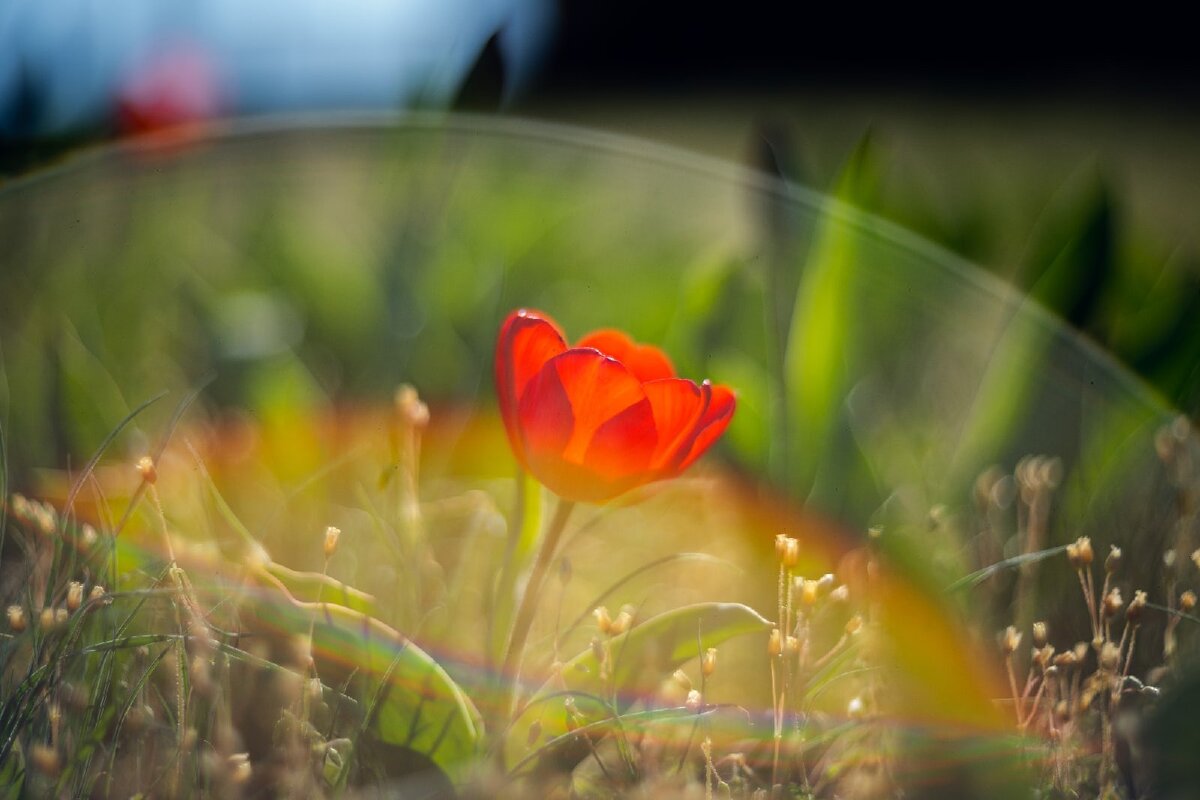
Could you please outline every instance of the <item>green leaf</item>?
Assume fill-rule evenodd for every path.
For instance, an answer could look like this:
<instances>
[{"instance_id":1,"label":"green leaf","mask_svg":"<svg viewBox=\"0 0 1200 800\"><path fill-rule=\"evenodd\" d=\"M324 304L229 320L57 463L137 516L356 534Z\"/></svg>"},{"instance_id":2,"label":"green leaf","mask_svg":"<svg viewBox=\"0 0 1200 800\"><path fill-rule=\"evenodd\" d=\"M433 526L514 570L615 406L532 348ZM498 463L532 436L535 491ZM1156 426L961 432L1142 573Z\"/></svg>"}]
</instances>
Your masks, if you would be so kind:
<instances>
[{"instance_id":1,"label":"green leaf","mask_svg":"<svg viewBox=\"0 0 1200 800\"><path fill-rule=\"evenodd\" d=\"M0 800L15 800L22 796L25 774L25 764L22 750L19 742L17 742L7 758L0 761Z\"/></svg>"},{"instance_id":2,"label":"green leaf","mask_svg":"<svg viewBox=\"0 0 1200 800\"><path fill-rule=\"evenodd\" d=\"M869 139L865 137L844 167L835 192L836 201L823 208L813 233L813 242L802 271L787 333L783 358L783 395L786 399L785 419L788 474L784 479L799 493L808 491L841 423L841 408L849 388L853 352L856 305L854 292L862 231L839 205L864 204L872 193L876 169Z\"/></svg>"},{"instance_id":3,"label":"green leaf","mask_svg":"<svg viewBox=\"0 0 1200 800\"><path fill-rule=\"evenodd\" d=\"M684 663L699 656L704 648L713 647L738 635L768 630L771 623L748 606L729 603L701 603L669 611L649 619L609 642L613 666L610 680L604 680L596 655L590 648L566 663L562 669L561 678L548 681L527 704L507 732L504 744L504 764L510 770L520 763L525 770L533 761L524 761L537 746L568 733L562 705L563 690L576 696L576 706L585 724L611 716L608 698L615 687L618 699L614 704L620 711L639 698L653 693L664 678ZM530 737L535 723L541 727L539 735Z\"/></svg>"},{"instance_id":4,"label":"green leaf","mask_svg":"<svg viewBox=\"0 0 1200 800\"><path fill-rule=\"evenodd\" d=\"M366 695L375 697L367 729L383 743L410 749L427 757L457 785L466 780L478 753L482 732L480 717L470 700L434 658L402 634L375 619L348 608L330 603L310 604L265 600L253 604L259 621L269 627L296 635L307 635L311 625L314 656L336 666L349 669L366 678Z\"/></svg>"}]
</instances>

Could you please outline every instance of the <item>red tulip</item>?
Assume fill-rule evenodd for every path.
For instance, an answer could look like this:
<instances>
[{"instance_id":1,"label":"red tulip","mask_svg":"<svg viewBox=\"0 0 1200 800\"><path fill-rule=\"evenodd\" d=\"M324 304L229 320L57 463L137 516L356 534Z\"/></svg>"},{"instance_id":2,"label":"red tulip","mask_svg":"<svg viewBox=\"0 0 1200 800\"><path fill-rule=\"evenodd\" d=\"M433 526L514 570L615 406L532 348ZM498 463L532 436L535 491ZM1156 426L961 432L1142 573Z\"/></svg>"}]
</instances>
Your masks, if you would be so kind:
<instances>
[{"instance_id":1,"label":"red tulip","mask_svg":"<svg viewBox=\"0 0 1200 800\"><path fill-rule=\"evenodd\" d=\"M524 468L555 493L570 501L604 502L642 484L679 475L720 437L734 413L735 397L728 387L678 378L666 354L652 346L638 345L618 330L601 330L586 336L571 348L551 318L537 311L521 310L511 313L501 327L496 350L495 373L500 409L513 451Z\"/></svg>"}]
</instances>

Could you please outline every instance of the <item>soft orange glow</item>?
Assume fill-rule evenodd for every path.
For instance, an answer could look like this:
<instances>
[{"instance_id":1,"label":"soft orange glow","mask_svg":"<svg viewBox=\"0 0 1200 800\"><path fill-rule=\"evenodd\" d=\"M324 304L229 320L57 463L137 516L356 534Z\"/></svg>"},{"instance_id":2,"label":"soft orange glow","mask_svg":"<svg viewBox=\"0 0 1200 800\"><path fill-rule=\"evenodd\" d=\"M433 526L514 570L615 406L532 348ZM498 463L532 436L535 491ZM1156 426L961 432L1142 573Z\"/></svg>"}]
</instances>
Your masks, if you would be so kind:
<instances>
[{"instance_id":1,"label":"soft orange glow","mask_svg":"<svg viewBox=\"0 0 1200 800\"><path fill-rule=\"evenodd\" d=\"M554 492L569 500L603 503L639 485L679 475L720 437L733 415L736 400L730 388L678 378L667 356L655 347L636 344L620 331L604 330L587 335L571 348L559 328L545 313L521 309L509 315L501 327L496 350L495 379L501 413L513 452L523 467Z\"/></svg>"}]
</instances>

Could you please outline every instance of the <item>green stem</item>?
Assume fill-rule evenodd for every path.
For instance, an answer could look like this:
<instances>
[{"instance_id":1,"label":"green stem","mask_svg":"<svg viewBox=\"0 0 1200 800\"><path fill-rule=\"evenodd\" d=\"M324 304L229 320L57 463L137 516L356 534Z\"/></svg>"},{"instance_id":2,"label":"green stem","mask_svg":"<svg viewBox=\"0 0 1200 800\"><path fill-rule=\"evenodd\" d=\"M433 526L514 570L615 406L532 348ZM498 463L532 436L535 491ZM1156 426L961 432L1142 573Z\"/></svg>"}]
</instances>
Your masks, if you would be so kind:
<instances>
[{"instance_id":1,"label":"green stem","mask_svg":"<svg viewBox=\"0 0 1200 800\"><path fill-rule=\"evenodd\" d=\"M517 698L520 666L529 632L531 628L542 586L567 522L575 505L573 501L568 501L560 498L552 518L546 528L541 546L526 585L514 623L500 674L502 678L512 682L512 702Z\"/></svg>"}]
</instances>

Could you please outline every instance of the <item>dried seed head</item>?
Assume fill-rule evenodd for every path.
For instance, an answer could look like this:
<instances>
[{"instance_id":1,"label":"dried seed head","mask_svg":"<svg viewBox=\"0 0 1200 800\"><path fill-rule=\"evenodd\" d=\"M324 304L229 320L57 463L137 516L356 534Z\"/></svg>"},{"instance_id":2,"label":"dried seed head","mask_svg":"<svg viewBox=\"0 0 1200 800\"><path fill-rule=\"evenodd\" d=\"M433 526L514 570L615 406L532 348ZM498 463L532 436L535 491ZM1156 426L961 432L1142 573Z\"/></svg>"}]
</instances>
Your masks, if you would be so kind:
<instances>
[{"instance_id":1,"label":"dried seed head","mask_svg":"<svg viewBox=\"0 0 1200 800\"><path fill-rule=\"evenodd\" d=\"M1013 626L1008 626L1005 631L1002 638L1002 647L1003 651L1006 656L1012 655L1018 648L1023 635Z\"/></svg>"},{"instance_id":2,"label":"dried seed head","mask_svg":"<svg viewBox=\"0 0 1200 800\"><path fill-rule=\"evenodd\" d=\"M54 608L54 622L56 627L65 625L69 617L68 611L62 607Z\"/></svg>"},{"instance_id":3,"label":"dried seed head","mask_svg":"<svg viewBox=\"0 0 1200 800\"><path fill-rule=\"evenodd\" d=\"M1196 607L1197 601L1197 595L1192 590L1186 590L1179 596L1179 608L1186 613L1191 611Z\"/></svg>"},{"instance_id":4,"label":"dried seed head","mask_svg":"<svg viewBox=\"0 0 1200 800\"><path fill-rule=\"evenodd\" d=\"M1033 623L1032 630L1032 636L1034 645L1039 648L1046 647L1048 637L1047 624L1043 621L1038 621Z\"/></svg>"},{"instance_id":5,"label":"dried seed head","mask_svg":"<svg viewBox=\"0 0 1200 800\"><path fill-rule=\"evenodd\" d=\"M1033 662L1040 668L1044 670L1051 662L1055 651L1053 646L1048 644L1040 648L1034 648L1031 655Z\"/></svg>"},{"instance_id":6,"label":"dried seed head","mask_svg":"<svg viewBox=\"0 0 1200 800\"><path fill-rule=\"evenodd\" d=\"M78 581L72 581L68 584L67 601L67 608L70 613L76 612L83 603L84 584Z\"/></svg>"},{"instance_id":7,"label":"dried seed head","mask_svg":"<svg viewBox=\"0 0 1200 800\"><path fill-rule=\"evenodd\" d=\"M1174 567L1177 560L1177 554L1175 549L1169 549L1164 551L1162 559L1163 566L1168 570Z\"/></svg>"},{"instance_id":8,"label":"dried seed head","mask_svg":"<svg viewBox=\"0 0 1200 800\"><path fill-rule=\"evenodd\" d=\"M785 567L789 568L793 568L798 564L800 552L798 540L792 537L787 537L782 561Z\"/></svg>"},{"instance_id":9,"label":"dried seed head","mask_svg":"<svg viewBox=\"0 0 1200 800\"><path fill-rule=\"evenodd\" d=\"M865 715L865 704L860 696L855 696L847 703L847 716L853 719L862 719Z\"/></svg>"},{"instance_id":10,"label":"dried seed head","mask_svg":"<svg viewBox=\"0 0 1200 800\"><path fill-rule=\"evenodd\" d=\"M1054 713L1056 720L1059 724L1064 724L1070 720L1071 714L1070 704L1065 700L1061 700L1054 706Z\"/></svg>"},{"instance_id":11,"label":"dried seed head","mask_svg":"<svg viewBox=\"0 0 1200 800\"><path fill-rule=\"evenodd\" d=\"M686 691L692 691L693 685L688 675L681 669L677 669L672 674L672 680Z\"/></svg>"},{"instance_id":12,"label":"dried seed head","mask_svg":"<svg viewBox=\"0 0 1200 800\"><path fill-rule=\"evenodd\" d=\"M89 593L89 600L95 602L99 602L105 598L106 590L104 586L98 584L94 585Z\"/></svg>"},{"instance_id":13,"label":"dried seed head","mask_svg":"<svg viewBox=\"0 0 1200 800\"><path fill-rule=\"evenodd\" d=\"M52 631L56 626L56 619L53 607L46 606L42 609L39 615L39 625L42 630L46 632Z\"/></svg>"},{"instance_id":14,"label":"dried seed head","mask_svg":"<svg viewBox=\"0 0 1200 800\"><path fill-rule=\"evenodd\" d=\"M877 540L881 538L883 534L883 530L882 526L877 525L869 527L867 532L869 540Z\"/></svg>"},{"instance_id":15,"label":"dried seed head","mask_svg":"<svg viewBox=\"0 0 1200 800\"><path fill-rule=\"evenodd\" d=\"M863 628L863 620L861 616L856 614L851 617L846 623L844 630L845 634L849 636L854 636L861 632Z\"/></svg>"},{"instance_id":16,"label":"dried seed head","mask_svg":"<svg viewBox=\"0 0 1200 800\"><path fill-rule=\"evenodd\" d=\"M16 605L11 605L7 607L7 619L9 627L14 633L22 633L28 628L28 621L23 607Z\"/></svg>"},{"instance_id":17,"label":"dried seed head","mask_svg":"<svg viewBox=\"0 0 1200 800\"><path fill-rule=\"evenodd\" d=\"M606 606L601 606L594 609L593 614L595 618L599 632L604 635L610 635L613 621Z\"/></svg>"},{"instance_id":18,"label":"dried seed head","mask_svg":"<svg viewBox=\"0 0 1200 800\"><path fill-rule=\"evenodd\" d=\"M800 640L795 636L790 635L786 637L785 644L785 649L788 656L793 657L798 656L800 652Z\"/></svg>"},{"instance_id":19,"label":"dried seed head","mask_svg":"<svg viewBox=\"0 0 1200 800\"><path fill-rule=\"evenodd\" d=\"M137 461L136 468L143 482L153 485L157 482L157 470L154 460L149 456L143 456Z\"/></svg>"},{"instance_id":20,"label":"dried seed head","mask_svg":"<svg viewBox=\"0 0 1200 800\"><path fill-rule=\"evenodd\" d=\"M1088 650L1088 643L1080 641L1076 643L1072 651L1076 659L1076 662L1082 664L1086 657Z\"/></svg>"},{"instance_id":21,"label":"dried seed head","mask_svg":"<svg viewBox=\"0 0 1200 800\"><path fill-rule=\"evenodd\" d=\"M1135 590L1134 597L1130 602L1126 611L1126 618L1130 624L1136 625L1140 624L1143 615L1146 607L1147 599L1147 592L1140 590Z\"/></svg>"},{"instance_id":22,"label":"dried seed head","mask_svg":"<svg viewBox=\"0 0 1200 800\"><path fill-rule=\"evenodd\" d=\"M319 678L309 678L306 684L306 693L310 702L315 703L320 702L323 698L324 688Z\"/></svg>"},{"instance_id":23,"label":"dried seed head","mask_svg":"<svg viewBox=\"0 0 1200 800\"><path fill-rule=\"evenodd\" d=\"M701 669L702 675L706 678L711 677L715 671L717 660L717 648L707 648L702 656L701 665Z\"/></svg>"},{"instance_id":24,"label":"dried seed head","mask_svg":"<svg viewBox=\"0 0 1200 800\"><path fill-rule=\"evenodd\" d=\"M79 536L80 540L84 547L89 550L94 547L99 538L96 530L91 524L85 523L80 527Z\"/></svg>"},{"instance_id":25,"label":"dried seed head","mask_svg":"<svg viewBox=\"0 0 1200 800\"><path fill-rule=\"evenodd\" d=\"M1119 588L1113 587L1103 599L1102 610L1105 617L1110 618L1114 617L1120 610L1124 603Z\"/></svg>"},{"instance_id":26,"label":"dried seed head","mask_svg":"<svg viewBox=\"0 0 1200 800\"><path fill-rule=\"evenodd\" d=\"M1191 553L1191 560L1199 570L1200 568L1200 547Z\"/></svg>"},{"instance_id":27,"label":"dried seed head","mask_svg":"<svg viewBox=\"0 0 1200 800\"><path fill-rule=\"evenodd\" d=\"M779 628L773 628L770 633L767 648L769 656L774 657L780 656L783 650L783 639Z\"/></svg>"},{"instance_id":28,"label":"dried seed head","mask_svg":"<svg viewBox=\"0 0 1200 800\"><path fill-rule=\"evenodd\" d=\"M632 627L634 607L627 605L621 608L616 618L612 620L609 632L611 636L618 636L627 632Z\"/></svg>"},{"instance_id":29,"label":"dried seed head","mask_svg":"<svg viewBox=\"0 0 1200 800\"><path fill-rule=\"evenodd\" d=\"M1077 665L1078 660L1073 649L1065 652L1057 654L1053 660L1054 665L1064 670L1072 668Z\"/></svg>"},{"instance_id":30,"label":"dried seed head","mask_svg":"<svg viewBox=\"0 0 1200 800\"><path fill-rule=\"evenodd\" d=\"M341 533L339 528L332 526L328 526L324 532L323 547L324 558L327 560L331 559L337 549Z\"/></svg>"},{"instance_id":31,"label":"dried seed head","mask_svg":"<svg viewBox=\"0 0 1200 800\"><path fill-rule=\"evenodd\" d=\"M1122 558L1122 550L1118 547L1114 545L1110 545L1110 551L1105 560L1105 570L1110 575L1115 574L1119 568Z\"/></svg>"},{"instance_id":32,"label":"dried seed head","mask_svg":"<svg viewBox=\"0 0 1200 800\"><path fill-rule=\"evenodd\" d=\"M1111 642L1104 642L1101 648L1099 656L1099 663L1102 670L1109 672L1115 672L1120 660L1120 650L1117 645Z\"/></svg>"},{"instance_id":33,"label":"dried seed head","mask_svg":"<svg viewBox=\"0 0 1200 800\"><path fill-rule=\"evenodd\" d=\"M694 711L699 710L702 704L702 700L701 693L697 690L693 689L689 690L685 702L685 706L690 710Z\"/></svg>"},{"instance_id":34,"label":"dried seed head","mask_svg":"<svg viewBox=\"0 0 1200 800\"><path fill-rule=\"evenodd\" d=\"M1094 558L1094 554L1091 542L1089 537L1080 537L1066 548L1069 561L1074 568L1079 569L1084 569L1090 566Z\"/></svg>"},{"instance_id":35,"label":"dried seed head","mask_svg":"<svg viewBox=\"0 0 1200 800\"><path fill-rule=\"evenodd\" d=\"M830 600L836 603L846 603L849 599L849 590L847 584L842 584L833 589L830 593Z\"/></svg>"},{"instance_id":36,"label":"dried seed head","mask_svg":"<svg viewBox=\"0 0 1200 800\"><path fill-rule=\"evenodd\" d=\"M817 580L818 588L822 595L830 592L835 583L835 576L831 573L826 573Z\"/></svg>"}]
</instances>

